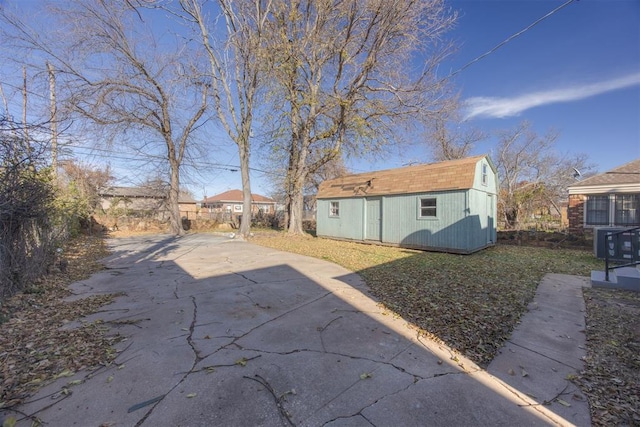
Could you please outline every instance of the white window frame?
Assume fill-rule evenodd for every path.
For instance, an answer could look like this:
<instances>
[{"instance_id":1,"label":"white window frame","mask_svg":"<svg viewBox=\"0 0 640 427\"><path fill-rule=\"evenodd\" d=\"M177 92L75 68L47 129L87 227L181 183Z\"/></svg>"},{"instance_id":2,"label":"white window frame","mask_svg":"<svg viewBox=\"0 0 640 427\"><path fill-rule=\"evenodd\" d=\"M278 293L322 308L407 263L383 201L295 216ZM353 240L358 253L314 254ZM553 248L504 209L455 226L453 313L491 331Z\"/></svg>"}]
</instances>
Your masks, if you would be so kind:
<instances>
[{"instance_id":1,"label":"white window frame","mask_svg":"<svg viewBox=\"0 0 640 427\"><path fill-rule=\"evenodd\" d=\"M434 196L422 196L417 198L417 211L418 219L429 220L437 219L438 209L438 198ZM434 209L433 215L423 215L423 209ZM434 200L434 206L423 206L423 202L428 200Z\"/></svg>"},{"instance_id":2,"label":"white window frame","mask_svg":"<svg viewBox=\"0 0 640 427\"><path fill-rule=\"evenodd\" d=\"M339 205L339 201L330 201L329 204L329 217L332 218L339 218L339 209L340 211Z\"/></svg>"},{"instance_id":3,"label":"white window frame","mask_svg":"<svg viewBox=\"0 0 640 427\"><path fill-rule=\"evenodd\" d=\"M481 181L482 185L487 186L488 186L488 166L486 163L482 163L481 170L482 174L481 175Z\"/></svg>"},{"instance_id":4,"label":"white window frame","mask_svg":"<svg viewBox=\"0 0 640 427\"><path fill-rule=\"evenodd\" d=\"M638 213L640 210L640 194L634 193L627 194L615 194L613 198L613 221L616 226L633 227L640 225L640 214ZM635 217L637 221L630 221L627 217ZM624 212L627 214L622 214Z\"/></svg>"},{"instance_id":5,"label":"white window frame","mask_svg":"<svg viewBox=\"0 0 640 427\"><path fill-rule=\"evenodd\" d=\"M594 227L601 226L606 226L611 224L611 202L609 194L596 194L594 195L588 195L584 207L584 212L585 218L584 222L586 226ZM589 215L594 209L590 210L590 204L595 203L603 204L606 199L606 222L593 222ZM599 202L595 202L596 198L600 200ZM603 208L597 211L603 211Z\"/></svg>"}]
</instances>

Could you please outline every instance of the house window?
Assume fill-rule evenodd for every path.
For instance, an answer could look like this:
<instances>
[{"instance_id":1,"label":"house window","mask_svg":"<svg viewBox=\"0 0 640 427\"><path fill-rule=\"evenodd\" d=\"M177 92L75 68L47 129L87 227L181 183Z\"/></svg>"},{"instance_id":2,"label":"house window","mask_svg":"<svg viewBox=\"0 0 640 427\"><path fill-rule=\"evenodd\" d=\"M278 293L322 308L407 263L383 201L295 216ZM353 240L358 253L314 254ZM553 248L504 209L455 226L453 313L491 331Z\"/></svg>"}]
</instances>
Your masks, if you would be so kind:
<instances>
[{"instance_id":1,"label":"house window","mask_svg":"<svg viewBox=\"0 0 640 427\"><path fill-rule=\"evenodd\" d=\"M615 194L615 225L632 226L640 225L640 194Z\"/></svg>"},{"instance_id":2,"label":"house window","mask_svg":"<svg viewBox=\"0 0 640 427\"><path fill-rule=\"evenodd\" d=\"M242 212L242 210L243 206L241 205L234 205L234 212Z\"/></svg>"},{"instance_id":3,"label":"house window","mask_svg":"<svg viewBox=\"0 0 640 427\"><path fill-rule=\"evenodd\" d=\"M482 185L487 186L488 184L488 165L483 163L482 166L482 174L481 181Z\"/></svg>"},{"instance_id":4,"label":"house window","mask_svg":"<svg viewBox=\"0 0 640 427\"><path fill-rule=\"evenodd\" d=\"M597 195L595 196L588 196L586 207L586 225L609 225L609 195Z\"/></svg>"},{"instance_id":5,"label":"house window","mask_svg":"<svg viewBox=\"0 0 640 427\"><path fill-rule=\"evenodd\" d=\"M329 216L332 217L339 217L339 202L330 202L329 211Z\"/></svg>"},{"instance_id":6,"label":"house window","mask_svg":"<svg viewBox=\"0 0 640 427\"><path fill-rule=\"evenodd\" d=\"M424 218L431 218L436 217L437 211L437 205L436 198L420 198L420 202L419 217Z\"/></svg>"}]
</instances>

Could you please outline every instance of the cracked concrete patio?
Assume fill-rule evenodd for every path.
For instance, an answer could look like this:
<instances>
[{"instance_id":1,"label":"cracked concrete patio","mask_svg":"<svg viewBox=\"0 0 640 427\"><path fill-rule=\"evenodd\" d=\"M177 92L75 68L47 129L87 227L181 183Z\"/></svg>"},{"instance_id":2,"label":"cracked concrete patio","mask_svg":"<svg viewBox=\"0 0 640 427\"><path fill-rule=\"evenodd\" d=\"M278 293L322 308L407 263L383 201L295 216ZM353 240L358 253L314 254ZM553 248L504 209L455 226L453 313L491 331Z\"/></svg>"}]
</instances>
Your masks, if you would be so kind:
<instances>
[{"instance_id":1,"label":"cracked concrete patio","mask_svg":"<svg viewBox=\"0 0 640 427\"><path fill-rule=\"evenodd\" d=\"M59 380L46 387L19 409L23 414L31 414L50 426L283 426L496 425L563 425L567 422L440 343L421 337L402 319L380 308L358 276L330 262L277 251L213 234L195 234L179 238L168 236L144 236L109 240L113 253L106 261L107 269L72 286L75 299L102 293L124 293L116 301L83 321L100 321L112 331L127 338L116 346L119 353L113 365ZM71 394L60 393L61 387L68 386ZM28 418L17 425L31 425Z\"/></svg>"}]
</instances>

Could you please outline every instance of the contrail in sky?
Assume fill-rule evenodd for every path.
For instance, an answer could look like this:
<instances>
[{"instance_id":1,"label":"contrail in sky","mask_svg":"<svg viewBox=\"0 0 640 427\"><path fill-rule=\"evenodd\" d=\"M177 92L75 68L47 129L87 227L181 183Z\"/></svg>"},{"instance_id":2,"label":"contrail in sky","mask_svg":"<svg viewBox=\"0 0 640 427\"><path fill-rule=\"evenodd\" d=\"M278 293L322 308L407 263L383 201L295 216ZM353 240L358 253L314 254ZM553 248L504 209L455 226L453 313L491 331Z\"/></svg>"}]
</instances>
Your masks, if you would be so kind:
<instances>
[{"instance_id":1,"label":"contrail in sky","mask_svg":"<svg viewBox=\"0 0 640 427\"><path fill-rule=\"evenodd\" d=\"M466 118L480 117L489 118L500 118L516 116L528 109L549 104L574 101L633 86L640 85L640 72L605 81L577 86L556 89L525 94L510 98L502 97L476 97L470 98L465 101Z\"/></svg>"}]
</instances>

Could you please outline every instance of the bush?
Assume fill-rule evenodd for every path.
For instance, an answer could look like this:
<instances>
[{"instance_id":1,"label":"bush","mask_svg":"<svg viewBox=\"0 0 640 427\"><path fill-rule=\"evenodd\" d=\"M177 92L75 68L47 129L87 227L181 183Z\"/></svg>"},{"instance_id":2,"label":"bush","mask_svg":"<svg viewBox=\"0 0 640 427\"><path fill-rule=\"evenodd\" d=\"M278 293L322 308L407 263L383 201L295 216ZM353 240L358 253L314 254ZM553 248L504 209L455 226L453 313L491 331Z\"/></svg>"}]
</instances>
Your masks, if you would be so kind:
<instances>
[{"instance_id":1,"label":"bush","mask_svg":"<svg viewBox=\"0 0 640 427\"><path fill-rule=\"evenodd\" d=\"M55 203L55 189L50 170L44 166L43 158L44 146L28 142L6 120L2 120L0 127L0 300L21 290L30 282L43 275L56 258L56 249L67 228L64 219L69 217L60 214Z\"/></svg>"}]
</instances>

